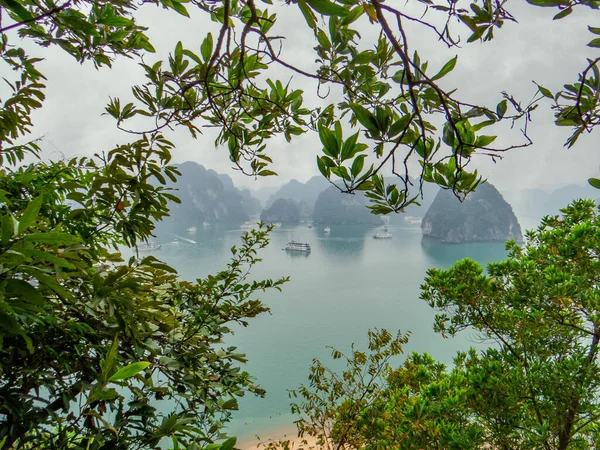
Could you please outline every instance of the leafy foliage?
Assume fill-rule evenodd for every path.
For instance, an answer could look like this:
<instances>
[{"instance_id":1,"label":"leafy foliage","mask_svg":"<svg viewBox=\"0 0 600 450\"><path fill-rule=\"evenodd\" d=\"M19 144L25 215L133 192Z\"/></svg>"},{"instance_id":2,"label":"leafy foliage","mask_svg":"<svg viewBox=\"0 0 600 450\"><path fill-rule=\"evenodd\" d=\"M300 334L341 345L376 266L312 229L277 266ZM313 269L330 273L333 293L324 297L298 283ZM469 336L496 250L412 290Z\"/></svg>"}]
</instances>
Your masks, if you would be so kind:
<instances>
[{"instance_id":1,"label":"leafy foliage","mask_svg":"<svg viewBox=\"0 0 600 450\"><path fill-rule=\"evenodd\" d=\"M40 161L41 140L30 138L33 111L43 107L45 76L37 69L40 59L29 57L23 49L10 44L7 33L14 30L44 46L57 45L82 62L90 60L98 67L109 65L116 56L135 56L154 51L141 26L136 25L132 15L138 6L129 2L89 2L43 3L2 0L0 53L3 63L14 71L12 81L7 73L8 93L0 107L0 448L100 449L172 448L232 450L236 438L226 439L225 426L241 395L265 393L242 367L245 356L223 342L234 326L247 326L248 320L268 310L256 297L262 291L281 288L286 279L250 281L249 272L260 260L256 253L267 245L269 228L262 226L244 235L240 246L231 248L232 260L224 270L193 282L180 280L175 270L152 256L140 257L136 245L151 238L155 223L169 214L169 203L179 201L167 184L175 181L179 173L170 163L173 144L159 131L137 134L133 140L92 156L54 162ZM162 5L186 15L183 4L170 1ZM121 251L129 246L135 255L125 259ZM35 162L28 165L25 158L33 157ZM124 107L122 119L131 113Z\"/></svg>"},{"instance_id":2,"label":"leafy foliage","mask_svg":"<svg viewBox=\"0 0 600 450\"><path fill-rule=\"evenodd\" d=\"M600 422L598 349L600 341L598 287L599 278L600 220L593 201L579 200L564 209L562 217L546 217L537 230L528 232L526 245L520 247L514 241L507 244L508 260L488 265L487 274L475 261L464 259L448 270L430 269L422 287L422 299L437 311L435 330L449 337L466 330L490 345L484 350L471 349L456 355L453 368L449 369L425 354L412 354L397 368L392 367L390 358L401 352L406 336L393 337L385 330L370 333L368 354L353 349L350 357L333 350L334 359L345 358L346 369L338 373L315 361L311 369L310 385L301 387L296 394L303 400L291 407L300 417L298 425L300 435L317 436L327 448L400 449L438 448L443 449L508 448L531 449L588 449L597 447Z\"/></svg>"},{"instance_id":3,"label":"leafy foliage","mask_svg":"<svg viewBox=\"0 0 600 450\"><path fill-rule=\"evenodd\" d=\"M515 22L504 1L474 0L463 2L420 0L411 8L388 5L377 0L300 0L287 2L289 12L305 22L315 38L306 50L314 55L318 68L312 73L287 62L282 37L272 31L278 17L267 9L272 1L234 0L180 2L171 0L153 0L149 2L190 18L190 8L198 9L219 26L218 34L207 33L199 49L186 48L179 41L166 61L140 60L147 80L132 89L133 100L112 99L106 110L123 130L152 135L179 125L196 137L206 125L220 129L216 144L227 146L232 161L246 173L259 176L275 175L267 149L270 139L281 137L288 141L306 132L318 133L323 149L316 162L322 174L344 192L369 191L373 213L399 212L419 198L408 173L411 160L420 164L419 181L435 183L460 195L473 191L482 180L478 173L465 169L475 153L501 158L505 151L532 144L527 132L532 113L542 100L550 101L559 126L569 126L574 130L566 145L572 146L581 134L592 131L598 121L598 59L590 59L576 82L555 93L537 83L532 101L524 103L504 92L496 105L476 105L461 100L445 79L460 62L454 53L449 53L447 62L433 70L419 52L410 51L410 36L405 29L407 21L438 38L451 51L466 33L467 42L492 40L507 22ZM135 2L44 2L4 0L0 5L15 22L1 27L3 61L19 70L22 64L35 64L36 60L23 60L22 49L10 47L6 33L12 30L45 46L58 45L81 62L92 61L97 67L110 66L115 56L137 57L154 51L143 26L137 23ZM315 107L305 106L305 93L288 82L271 78L271 68L277 67L317 82L317 94L326 100L329 92L341 93L342 101ZM39 108L42 76L37 76L10 85L23 108ZM501 122L520 123L522 135L506 147L493 146L496 136L484 134L483 129ZM554 18L565 20L576 7L599 8L596 1L530 0L532 5L559 9ZM370 26L379 31L374 41L360 35L358 26ZM381 174L387 166L398 179L390 183ZM352 128L349 137L343 137L342 128ZM588 27L593 37L600 33L598 28ZM598 47L597 37L588 45ZM33 142L25 150L37 150Z\"/></svg>"},{"instance_id":4,"label":"leafy foliage","mask_svg":"<svg viewBox=\"0 0 600 450\"><path fill-rule=\"evenodd\" d=\"M251 377L238 366L246 360L234 347L222 347L223 338L234 323L242 324L268 309L254 297L258 291L279 287L285 280L247 281L248 270L259 261L255 253L267 244L267 230L263 228L246 233L239 248L232 248L232 260L226 270L192 283L179 280L174 270L153 257L122 259L121 254L106 247L149 236L152 226L148 218L145 222L136 214L165 215L166 199L147 184L133 184L139 191L138 203L126 204L120 212L106 215L103 204L123 197L120 188L131 195L129 179L124 177L126 156L118 151L112 155L120 161L118 170L110 165L95 168L91 160L48 165L38 164L12 172L4 172L0 182L0 191L5 197L1 221L0 263L3 269L0 308L0 434L5 446L68 448L157 448L165 437L190 448L221 438L222 427L237 404L236 398L247 392L265 393L254 385ZM87 207L71 207L63 202L73 194ZM158 156L150 151L149 158Z\"/></svg>"}]
</instances>

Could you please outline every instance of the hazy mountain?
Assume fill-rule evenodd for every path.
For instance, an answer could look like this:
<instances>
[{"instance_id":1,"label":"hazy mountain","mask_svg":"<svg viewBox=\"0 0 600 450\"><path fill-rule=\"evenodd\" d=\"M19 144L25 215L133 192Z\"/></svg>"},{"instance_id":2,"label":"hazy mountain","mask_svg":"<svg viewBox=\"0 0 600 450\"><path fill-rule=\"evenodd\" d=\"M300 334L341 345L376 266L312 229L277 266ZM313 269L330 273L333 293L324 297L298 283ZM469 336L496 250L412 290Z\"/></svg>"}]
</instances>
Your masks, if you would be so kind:
<instances>
[{"instance_id":1,"label":"hazy mountain","mask_svg":"<svg viewBox=\"0 0 600 450\"><path fill-rule=\"evenodd\" d=\"M297 202L291 199L285 199L278 199L269 207L262 211L260 219L266 223L275 223L279 222L284 223L298 223L300 219L301 208Z\"/></svg>"},{"instance_id":2,"label":"hazy mountain","mask_svg":"<svg viewBox=\"0 0 600 450\"><path fill-rule=\"evenodd\" d=\"M313 209L318 196L322 192L331 184L326 179L319 175L311 178L305 184L294 179L285 184L269 197L266 205L269 206L276 200L282 198L287 198L295 200L297 202L305 202L311 210Z\"/></svg>"},{"instance_id":3,"label":"hazy mountain","mask_svg":"<svg viewBox=\"0 0 600 450\"><path fill-rule=\"evenodd\" d=\"M239 191L242 197L242 206L244 210L249 216L256 215L260 214L263 208L261 202L257 198L253 197L251 191L248 189L243 189Z\"/></svg>"},{"instance_id":4,"label":"hazy mountain","mask_svg":"<svg viewBox=\"0 0 600 450\"><path fill-rule=\"evenodd\" d=\"M539 189L527 189L513 194L512 204L516 214L521 217L533 218L537 223L543 216L559 214L560 209L564 208L575 199L586 198L597 200L600 196L600 191L588 185L583 186L571 184L561 187L549 192Z\"/></svg>"},{"instance_id":5,"label":"hazy mountain","mask_svg":"<svg viewBox=\"0 0 600 450\"><path fill-rule=\"evenodd\" d=\"M381 225L382 221L381 217L371 214L366 207L367 202L362 192L358 192L353 195L341 193L334 185L319 194L314 207L313 220L314 223L331 225L336 224L358 224Z\"/></svg>"},{"instance_id":6,"label":"hazy mountain","mask_svg":"<svg viewBox=\"0 0 600 450\"><path fill-rule=\"evenodd\" d=\"M241 192L234 186L230 176L217 173L213 170L209 170L194 162L186 162L176 165L181 174L176 183L170 183L169 187L177 188L175 195L181 200L181 204L171 203L171 219L195 224L205 221L244 221L248 219L249 214L256 213L256 204L248 193ZM246 212L250 209L254 212Z\"/></svg>"},{"instance_id":7,"label":"hazy mountain","mask_svg":"<svg viewBox=\"0 0 600 450\"><path fill-rule=\"evenodd\" d=\"M421 226L424 237L429 237L447 243L478 242L506 241L512 239L522 241L521 227L511 207L493 185L486 183L479 186L476 191L468 195L464 201L460 202L451 190L440 190L423 219Z\"/></svg>"}]
</instances>

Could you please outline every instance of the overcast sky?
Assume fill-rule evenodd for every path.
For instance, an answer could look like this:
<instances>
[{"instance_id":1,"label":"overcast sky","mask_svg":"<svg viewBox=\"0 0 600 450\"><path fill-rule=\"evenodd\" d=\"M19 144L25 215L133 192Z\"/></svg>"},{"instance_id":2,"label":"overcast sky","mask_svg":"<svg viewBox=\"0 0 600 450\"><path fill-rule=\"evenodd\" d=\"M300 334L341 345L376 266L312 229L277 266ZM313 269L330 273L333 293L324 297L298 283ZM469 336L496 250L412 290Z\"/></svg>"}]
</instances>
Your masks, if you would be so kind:
<instances>
[{"instance_id":1,"label":"overcast sky","mask_svg":"<svg viewBox=\"0 0 600 450\"><path fill-rule=\"evenodd\" d=\"M521 23L509 23L497 32L493 42L466 44L460 49L448 49L423 29L409 28L409 39L412 50L418 49L423 59L428 59L431 74L456 54L460 55L455 71L440 84L446 88L459 87L457 98L494 107L501 98L500 92L504 90L526 101L535 93L533 79L554 91L567 82L575 82L577 72L586 66L586 57L596 57L599 51L585 46L593 37L587 30L587 25L597 26L597 12L581 8L565 20L551 21L556 9L549 10L514 1L508 8ZM131 98L130 86L143 80L141 71L135 61L123 59L116 62L113 69L96 70L89 64L81 66L59 49L29 49L46 58L41 69L49 78L46 105L34 115L35 135L44 135L43 147L45 157L56 159L61 156L89 155L111 148L130 139L115 129L114 120L102 114L109 97L121 97L123 102ZM535 112L530 130L534 146L509 152L503 160L495 164L487 157L478 157L475 163L482 174L503 191L572 183L583 184L588 177L600 175L600 151L597 144L600 131L581 138L575 148L568 150L562 146L571 129L555 127L548 103ZM270 142L268 152L275 162L274 168L281 176L256 181L232 170L226 148L214 148L214 131L209 130L197 140L191 139L184 129L169 136L178 145L173 155L176 162L191 160L231 176L236 184L254 188L277 185L294 178L303 182L318 173L314 157L321 152L318 137L313 134L301 136L289 144L283 140ZM194 14L192 20L152 7L143 7L138 21L150 27L149 34L157 53L146 58L148 62L166 57L177 41L182 40L186 48L198 49L208 30L215 30L215 26L201 14ZM286 37L283 58L305 69L314 68L313 38L296 9L277 0L269 10L278 13L278 22L273 31ZM305 102L312 106L318 103L313 84L295 75L291 84L305 90ZM358 25L364 40L376 37L380 28L365 20ZM519 142L518 131L502 129L499 144ZM289 78L293 74L277 69L271 76ZM388 0L387 4L401 8L408 6L403 2Z\"/></svg>"}]
</instances>

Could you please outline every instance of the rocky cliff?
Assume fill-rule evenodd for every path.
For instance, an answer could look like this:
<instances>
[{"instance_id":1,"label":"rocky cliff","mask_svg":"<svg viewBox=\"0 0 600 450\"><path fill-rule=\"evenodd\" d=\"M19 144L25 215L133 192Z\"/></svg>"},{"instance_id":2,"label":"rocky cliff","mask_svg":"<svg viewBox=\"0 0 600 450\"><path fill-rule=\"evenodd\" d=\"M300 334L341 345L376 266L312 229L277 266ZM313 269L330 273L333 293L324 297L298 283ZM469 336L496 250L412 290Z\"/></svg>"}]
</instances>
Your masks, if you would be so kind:
<instances>
[{"instance_id":1,"label":"rocky cliff","mask_svg":"<svg viewBox=\"0 0 600 450\"><path fill-rule=\"evenodd\" d=\"M468 195L464 202L460 202L450 190L440 190L424 217L421 225L423 236L433 238L442 242L451 243L506 241L512 239L522 241L521 228L511 207L493 185L486 183L479 186L476 191Z\"/></svg>"},{"instance_id":2,"label":"rocky cliff","mask_svg":"<svg viewBox=\"0 0 600 450\"><path fill-rule=\"evenodd\" d=\"M341 193L334 185L319 194L314 207L313 220L314 223L331 225L336 224L351 224L382 225L382 217L371 214L366 206L367 202L363 194L359 192L353 195Z\"/></svg>"},{"instance_id":3,"label":"rocky cliff","mask_svg":"<svg viewBox=\"0 0 600 450\"><path fill-rule=\"evenodd\" d=\"M172 220L195 224L205 221L244 221L248 219L249 214L244 207L250 208L252 201L248 198L250 193L244 194L234 187L230 177L226 175L218 174L212 170L208 170L194 162L186 162L176 165L181 174L176 183L171 183L167 186L177 189L174 194L181 200L181 204L174 203L170 204Z\"/></svg>"},{"instance_id":4,"label":"rocky cliff","mask_svg":"<svg viewBox=\"0 0 600 450\"><path fill-rule=\"evenodd\" d=\"M300 221L301 213L300 205L295 201L291 199L277 199L272 205L261 213L260 220L269 223L275 223L279 222L284 223L297 223Z\"/></svg>"}]
</instances>

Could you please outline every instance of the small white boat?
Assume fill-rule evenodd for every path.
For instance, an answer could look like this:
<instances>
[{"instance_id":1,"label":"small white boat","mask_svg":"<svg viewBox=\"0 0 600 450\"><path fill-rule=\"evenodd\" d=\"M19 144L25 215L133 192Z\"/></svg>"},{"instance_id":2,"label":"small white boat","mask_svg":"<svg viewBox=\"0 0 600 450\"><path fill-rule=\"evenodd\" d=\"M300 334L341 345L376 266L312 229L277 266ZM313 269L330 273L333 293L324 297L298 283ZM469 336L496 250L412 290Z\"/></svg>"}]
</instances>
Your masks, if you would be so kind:
<instances>
[{"instance_id":1,"label":"small white boat","mask_svg":"<svg viewBox=\"0 0 600 450\"><path fill-rule=\"evenodd\" d=\"M323 231L327 234L330 233L331 229L329 227L325 227Z\"/></svg>"},{"instance_id":2,"label":"small white boat","mask_svg":"<svg viewBox=\"0 0 600 450\"><path fill-rule=\"evenodd\" d=\"M374 240L375 239L390 239L392 238L392 234L388 232L380 232L373 235Z\"/></svg>"},{"instance_id":3,"label":"small white boat","mask_svg":"<svg viewBox=\"0 0 600 450\"><path fill-rule=\"evenodd\" d=\"M241 230L249 230L257 228L257 223L245 222L240 227Z\"/></svg>"},{"instance_id":4,"label":"small white boat","mask_svg":"<svg viewBox=\"0 0 600 450\"><path fill-rule=\"evenodd\" d=\"M141 252L145 251L149 251L158 250L161 248L161 244L150 242L144 242L137 244L137 250Z\"/></svg>"},{"instance_id":5,"label":"small white boat","mask_svg":"<svg viewBox=\"0 0 600 450\"><path fill-rule=\"evenodd\" d=\"M406 216L405 219L406 222L410 224L421 224L422 220L422 218L421 217L413 216Z\"/></svg>"},{"instance_id":6,"label":"small white boat","mask_svg":"<svg viewBox=\"0 0 600 450\"><path fill-rule=\"evenodd\" d=\"M282 223L280 222L278 222L276 223L275 224L276 227L281 227L282 225Z\"/></svg>"},{"instance_id":7,"label":"small white boat","mask_svg":"<svg viewBox=\"0 0 600 450\"><path fill-rule=\"evenodd\" d=\"M210 228L210 223L206 221L204 221L202 225L203 225L203 228Z\"/></svg>"},{"instance_id":8,"label":"small white boat","mask_svg":"<svg viewBox=\"0 0 600 450\"><path fill-rule=\"evenodd\" d=\"M192 234L197 232L197 227L193 226L191 227L190 227L186 229L187 233L188 233Z\"/></svg>"},{"instance_id":9,"label":"small white boat","mask_svg":"<svg viewBox=\"0 0 600 450\"><path fill-rule=\"evenodd\" d=\"M306 243L302 243L297 241L291 240L286 245L284 249L284 250L292 252L296 252L309 253L311 252L311 248L310 244Z\"/></svg>"}]
</instances>

